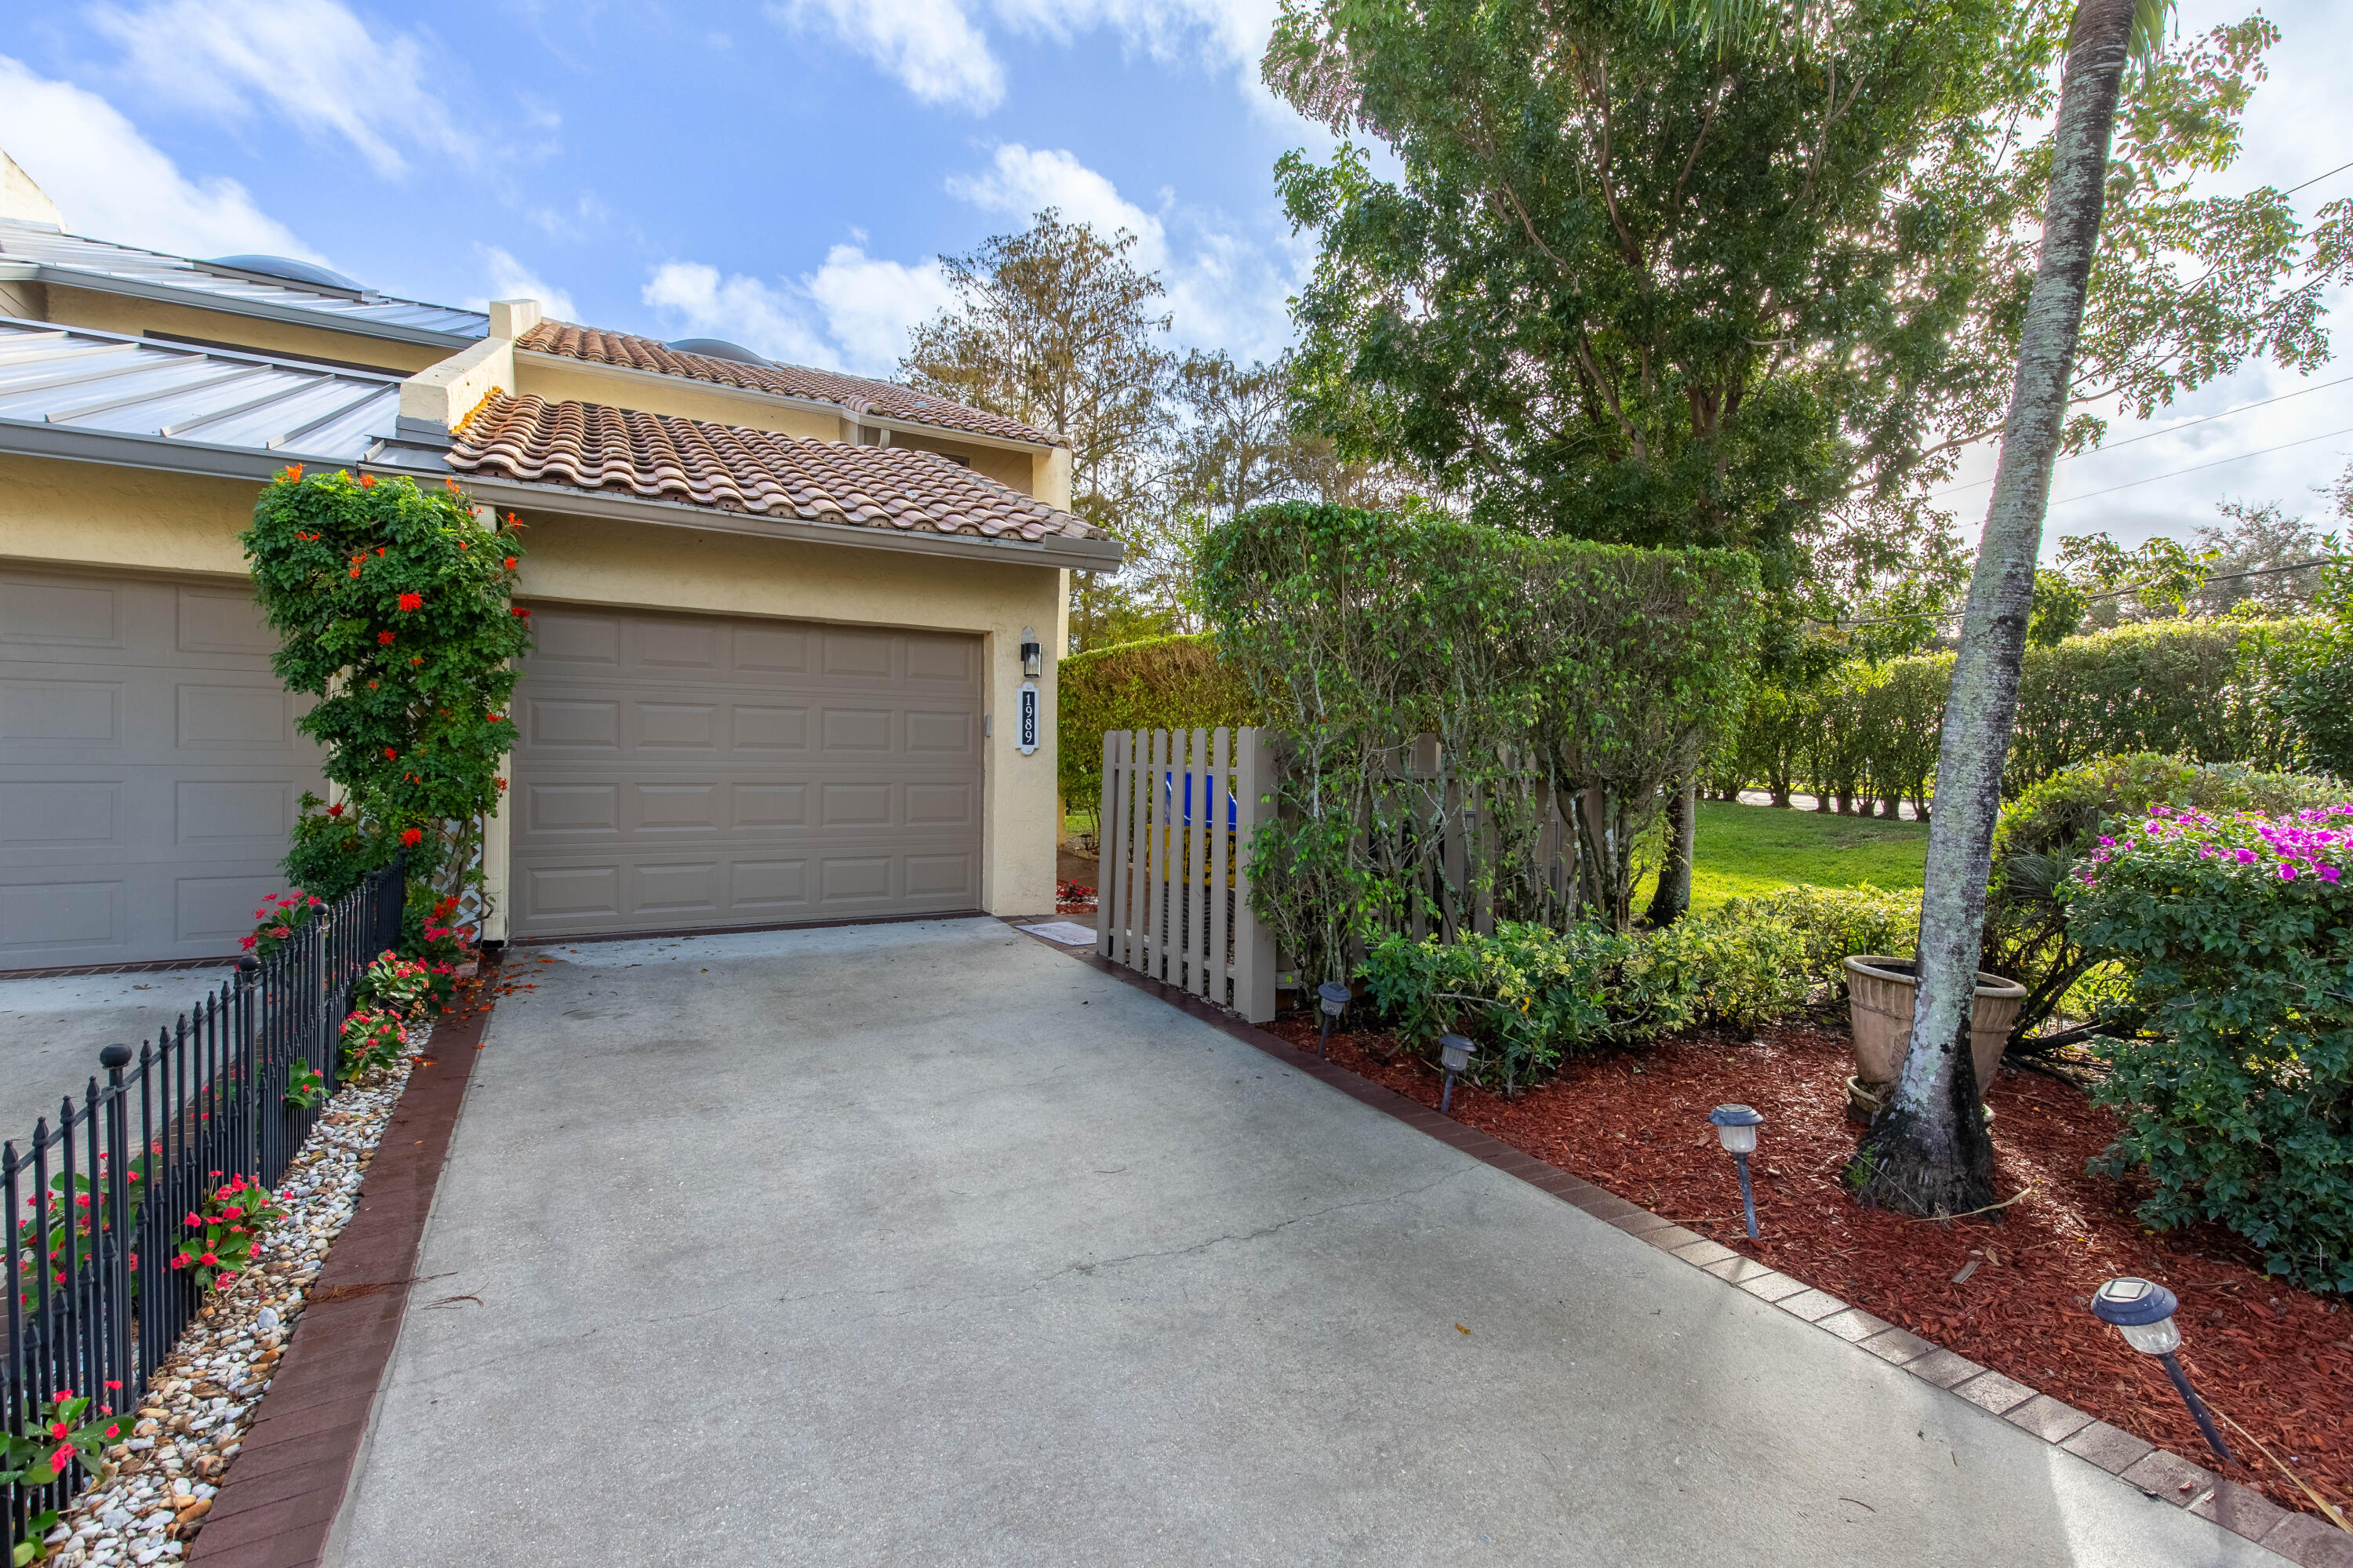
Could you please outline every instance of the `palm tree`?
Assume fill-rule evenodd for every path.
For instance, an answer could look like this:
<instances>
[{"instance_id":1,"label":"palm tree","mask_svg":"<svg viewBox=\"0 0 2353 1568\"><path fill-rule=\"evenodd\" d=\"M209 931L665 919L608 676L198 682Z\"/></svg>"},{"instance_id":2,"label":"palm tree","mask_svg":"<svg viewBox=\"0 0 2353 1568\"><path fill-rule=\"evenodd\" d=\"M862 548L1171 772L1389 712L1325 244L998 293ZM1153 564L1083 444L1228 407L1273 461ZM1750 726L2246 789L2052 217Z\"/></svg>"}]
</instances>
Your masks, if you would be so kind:
<instances>
[{"instance_id":1,"label":"palm tree","mask_svg":"<svg viewBox=\"0 0 2353 1568\"><path fill-rule=\"evenodd\" d=\"M2036 563L2101 220L2115 119L2128 61L2154 57L2171 0L2078 0L2068 40L2037 275L2030 294L1996 479L1974 571L1941 737L1920 933L1915 1009L1910 1048L1898 1080L1867 1133L1852 1174L1862 1201L1923 1216L1976 1212L1993 1202L1991 1145L1981 1119L1968 1035L2002 773L2016 709ZM1704 36L1757 36L1807 25L1809 0L1652 0L1653 16L1675 18Z\"/></svg>"}]
</instances>

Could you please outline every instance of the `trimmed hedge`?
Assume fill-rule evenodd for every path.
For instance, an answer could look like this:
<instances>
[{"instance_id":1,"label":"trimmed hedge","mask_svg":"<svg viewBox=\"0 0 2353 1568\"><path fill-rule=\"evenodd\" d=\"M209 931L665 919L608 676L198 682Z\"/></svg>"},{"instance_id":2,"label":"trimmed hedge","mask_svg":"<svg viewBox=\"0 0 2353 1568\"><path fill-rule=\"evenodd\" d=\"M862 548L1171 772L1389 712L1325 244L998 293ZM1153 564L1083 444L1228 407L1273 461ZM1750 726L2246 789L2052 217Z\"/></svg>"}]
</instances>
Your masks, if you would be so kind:
<instances>
[{"instance_id":1,"label":"trimmed hedge","mask_svg":"<svg viewBox=\"0 0 2353 1568\"><path fill-rule=\"evenodd\" d=\"M1092 810L1101 796L1103 736L1110 730L1232 726L1256 723L1248 689L1236 673L1218 659L1211 639L1200 634L1182 634L1136 641L1065 657L1059 664L1057 733L1059 785L1065 809Z\"/></svg>"}]
</instances>

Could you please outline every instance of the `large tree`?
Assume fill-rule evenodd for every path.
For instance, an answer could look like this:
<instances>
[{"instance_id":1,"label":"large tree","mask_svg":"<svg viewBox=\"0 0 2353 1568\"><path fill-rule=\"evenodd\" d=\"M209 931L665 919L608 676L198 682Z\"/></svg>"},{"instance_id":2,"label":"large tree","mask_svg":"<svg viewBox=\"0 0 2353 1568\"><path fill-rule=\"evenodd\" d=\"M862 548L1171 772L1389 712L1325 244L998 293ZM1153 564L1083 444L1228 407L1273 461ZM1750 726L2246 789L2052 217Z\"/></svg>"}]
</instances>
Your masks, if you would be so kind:
<instances>
[{"instance_id":1,"label":"large tree","mask_svg":"<svg viewBox=\"0 0 2353 1568\"><path fill-rule=\"evenodd\" d=\"M899 370L911 385L1058 433L1071 444L1073 511L1124 540L1131 537L1155 438L1163 426L1173 359L1161 344L1171 318L1154 308L1166 291L1157 275L1137 269L1132 256L1137 238L1123 228L1108 238L1047 207L1024 232L991 237L971 254L940 258L958 304L916 327ZM1103 573L1073 573L1071 629L1079 646L1159 629L1152 611Z\"/></svg>"}]
</instances>

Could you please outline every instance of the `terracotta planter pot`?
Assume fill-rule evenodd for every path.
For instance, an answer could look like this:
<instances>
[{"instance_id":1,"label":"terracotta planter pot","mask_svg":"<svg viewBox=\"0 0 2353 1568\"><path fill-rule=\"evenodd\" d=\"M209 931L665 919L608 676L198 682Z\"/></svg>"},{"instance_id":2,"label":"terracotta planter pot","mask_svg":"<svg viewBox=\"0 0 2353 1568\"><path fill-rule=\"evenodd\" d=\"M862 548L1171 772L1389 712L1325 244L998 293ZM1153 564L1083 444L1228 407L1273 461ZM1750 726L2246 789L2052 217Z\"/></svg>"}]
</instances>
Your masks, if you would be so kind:
<instances>
[{"instance_id":1,"label":"terracotta planter pot","mask_svg":"<svg viewBox=\"0 0 2353 1568\"><path fill-rule=\"evenodd\" d=\"M1856 1075L1862 1086L1874 1093L1897 1078L1909 1044L1916 989L1912 960L1876 955L1846 957ZM1971 1019L1972 1054L1982 1101L2027 993L2024 987L1996 975L1979 970Z\"/></svg>"}]
</instances>

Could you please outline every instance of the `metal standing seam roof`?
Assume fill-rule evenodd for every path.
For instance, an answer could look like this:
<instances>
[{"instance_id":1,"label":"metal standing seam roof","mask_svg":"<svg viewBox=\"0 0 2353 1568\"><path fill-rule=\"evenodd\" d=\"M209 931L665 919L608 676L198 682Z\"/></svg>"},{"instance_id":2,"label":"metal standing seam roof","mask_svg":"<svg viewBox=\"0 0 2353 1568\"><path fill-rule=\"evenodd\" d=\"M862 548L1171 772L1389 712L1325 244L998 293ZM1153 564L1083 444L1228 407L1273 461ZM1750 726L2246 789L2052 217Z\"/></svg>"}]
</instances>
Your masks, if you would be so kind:
<instances>
[{"instance_id":1,"label":"metal standing seam roof","mask_svg":"<svg viewBox=\"0 0 2353 1568\"><path fill-rule=\"evenodd\" d=\"M63 440L76 434L142 438L195 448L249 449L273 456L356 464L396 426L401 377L338 369L265 355L207 349L16 319L0 318L0 449L63 451Z\"/></svg>"},{"instance_id":2,"label":"metal standing seam roof","mask_svg":"<svg viewBox=\"0 0 2353 1568\"><path fill-rule=\"evenodd\" d=\"M215 267L200 261L62 232L47 226L0 218L0 276L5 276L9 263L50 272L75 273L140 286L201 292L226 305L312 313L358 328L385 327L476 340L487 334L489 318L482 313L406 300L363 290L357 294L271 280Z\"/></svg>"}]
</instances>

